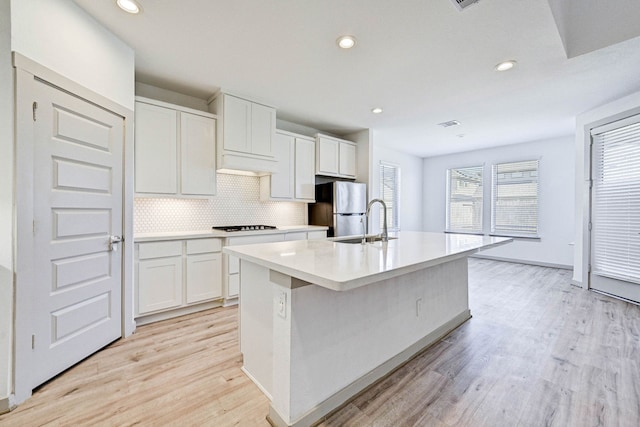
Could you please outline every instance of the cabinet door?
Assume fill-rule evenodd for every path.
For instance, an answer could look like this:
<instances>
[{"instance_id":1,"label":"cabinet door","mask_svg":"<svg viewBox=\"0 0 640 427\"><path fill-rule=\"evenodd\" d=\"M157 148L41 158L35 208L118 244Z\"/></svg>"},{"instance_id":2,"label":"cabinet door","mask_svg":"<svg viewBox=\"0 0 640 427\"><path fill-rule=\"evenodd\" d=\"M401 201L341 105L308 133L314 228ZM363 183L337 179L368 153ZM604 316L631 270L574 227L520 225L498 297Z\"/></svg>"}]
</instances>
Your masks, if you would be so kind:
<instances>
[{"instance_id":1,"label":"cabinet door","mask_svg":"<svg viewBox=\"0 0 640 427\"><path fill-rule=\"evenodd\" d=\"M144 103L136 102L135 121L135 192L143 193L177 194L177 181L177 111Z\"/></svg>"},{"instance_id":2,"label":"cabinet door","mask_svg":"<svg viewBox=\"0 0 640 427\"><path fill-rule=\"evenodd\" d=\"M339 171L339 165L338 161L339 157L339 141L336 140L319 137L317 141L318 147L317 145L316 174L322 174L337 175Z\"/></svg>"},{"instance_id":3,"label":"cabinet door","mask_svg":"<svg viewBox=\"0 0 640 427\"><path fill-rule=\"evenodd\" d=\"M295 199L315 200L315 175L314 171L315 159L315 141L299 138L295 138Z\"/></svg>"},{"instance_id":4,"label":"cabinet door","mask_svg":"<svg viewBox=\"0 0 640 427\"><path fill-rule=\"evenodd\" d=\"M277 170L270 176L271 184L270 194L272 198L277 198L290 199L294 197L294 137L284 134L276 133L273 150L274 157L277 161Z\"/></svg>"},{"instance_id":5,"label":"cabinet door","mask_svg":"<svg viewBox=\"0 0 640 427\"><path fill-rule=\"evenodd\" d=\"M239 274L228 275L228 284L227 297L230 298L237 297L239 294L239 284L240 278Z\"/></svg>"},{"instance_id":6,"label":"cabinet door","mask_svg":"<svg viewBox=\"0 0 640 427\"><path fill-rule=\"evenodd\" d=\"M159 310L175 307L182 305L182 256L165 258L140 260L138 264L138 287L137 309L138 314L143 314Z\"/></svg>"},{"instance_id":7,"label":"cabinet door","mask_svg":"<svg viewBox=\"0 0 640 427\"><path fill-rule=\"evenodd\" d=\"M228 95L224 95L223 120L223 139L224 149L227 150L242 152L250 152L250 134L251 102Z\"/></svg>"},{"instance_id":8,"label":"cabinet door","mask_svg":"<svg viewBox=\"0 0 640 427\"><path fill-rule=\"evenodd\" d=\"M273 157L273 140L275 136L275 109L270 107L265 106L258 104L251 104L251 154Z\"/></svg>"},{"instance_id":9,"label":"cabinet door","mask_svg":"<svg viewBox=\"0 0 640 427\"><path fill-rule=\"evenodd\" d=\"M222 296L222 284L221 257L221 253L206 253L208 254L188 255L186 261L186 300L187 304L194 303L210 299L219 298Z\"/></svg>"},{"instance_id":10,"label":"cabinet door","mask_svg":"<svg viewBox=\"0 0 640 427\"><path fill-rule=\"evenodd\" d=\"M344 176L355 177L356 173L356 146L348 143L340 143L339 150L339 174Z\"/></svg>"},{"instance_id":11,"label":"cabinet door","mask_svg":"<svg viewBox=\"0 0 640 427\"><path fill-rule=\"evenodd\" d=\"M181 194L204 195L215 195L216 190L215 171L215 120L210 118L184 112L180 112L181 176Z\"/></svg>"}]
</instances>

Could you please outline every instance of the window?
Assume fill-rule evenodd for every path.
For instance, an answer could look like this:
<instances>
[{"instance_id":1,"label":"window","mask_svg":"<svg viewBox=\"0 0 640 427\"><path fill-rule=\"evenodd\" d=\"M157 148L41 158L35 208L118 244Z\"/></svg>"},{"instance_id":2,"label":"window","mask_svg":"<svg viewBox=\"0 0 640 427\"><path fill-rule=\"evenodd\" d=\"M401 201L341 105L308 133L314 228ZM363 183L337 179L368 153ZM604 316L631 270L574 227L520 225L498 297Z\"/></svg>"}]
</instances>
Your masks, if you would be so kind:
<instances>
[{"instance_id":1,"label":"window","mask_svg":"<svg viewBox=\"0 0 640 427\"><path fill-rule=\"evenodd\" d=\"M447 206L446 231L470 233L482 233L483 219L483 166L476 166L474 167L447 169Z\"/></svg>"},{"instance_id":2,"label":"window","mask_svg":"<svg viewBox=\"0 0 640 427\"><path fill-rule=\"evenodd\" d=\"M399 231L400 227L399 222L399 203L400 181L400 168L396 165L384 162L380 162L380 197L385 203L387 207L387 225L389 231ZM382 230L384 219L384 211L381 206L380 215L380 229Z\"/></svg>"},{"instance_id":3,"label":"window","mask_svg":"<svg viewBox=\"0 0 640 427\"><path fill-rule=\"evenodd\" d=\"M538 237L538 160L507 163L493 165L491 234L519 237Z\"/></svg>"}]
</instances>

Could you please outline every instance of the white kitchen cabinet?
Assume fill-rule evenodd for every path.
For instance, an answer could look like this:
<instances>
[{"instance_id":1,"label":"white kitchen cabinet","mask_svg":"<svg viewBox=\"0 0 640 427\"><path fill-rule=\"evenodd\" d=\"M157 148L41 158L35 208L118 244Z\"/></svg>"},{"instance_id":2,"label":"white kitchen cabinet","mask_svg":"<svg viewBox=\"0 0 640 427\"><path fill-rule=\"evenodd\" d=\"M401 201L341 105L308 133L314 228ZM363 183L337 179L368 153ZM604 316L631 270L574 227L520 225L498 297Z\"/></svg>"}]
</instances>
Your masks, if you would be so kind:
<instances>
[{"instance_id":1,"label":"white kitchen cabinet","mask_svg":"<svg viewBox=\"0 0 640 427\"><path fill-rule=\"evenodd\" d=\"M339 148L340 142L336 139L318 136L316 142L316 150L317 148L316 157L316 174L325 175L337 176L339 172Z\"/></svg>"},{"instance_id":2,"label":"white kitchen cabinet","mask_svg":"<svg viewBox=\"0 0 640 427\"><path fill-rule=\"evenodd\" d=\"M215 158L215 121L211 118L193 114L181 112L180 117L181 141L181 193L191 195L215 195L216 191Z\"/></svg>"},{"instance_id":3,"label":"white kitchen cabinet","mask_svg":"<svg viewBox=\"0 0 640 427\"><path fill-rule=\"evenodd\" d=\"M239 293L239 261L237 257L223 254L223 293L225 300L238 298ZM226 238L225 246L253 244L260 243L280 242L284 240L284 234L276 233L278 234L264 234L249 236L230 237Z\"/></svg>"},{"instance_id":4,"label":"white kitchen cabinet","mask_svg":"<svg viewBox=\"0 0 640 427\"><path fill-rule=\"evenodd\" d=\"M211 253L209 254L188 255L186 261L186 303L189 304L222 297L221 264L221 253Z\"/></svg>"},{"instance_id":5,"label":"white kitchen cabinet","mask_svg":"<svg viewBox=\"0 0 640 427\"><path fill-rule=\"evenodd\" d=\"M303 231L299 232L290 232L285 234L285 239L286 241L305 240L307 239L307 232Z\"/></svg>"},{"instance_id":6,"label":"white kitchen cabinet","mask_svg":"<svg viewBox=\"0 0 640 427\"><path fill-rule=\"evenodd\" d=\"M221 120L218 128L218 148L217 153L218 169L227 169L269 173L273 172L276 167L273 150L275 134L276 113L274 108L224 93L220 93L209 101L210 111L221 116Z\"/></svg>"},{"instance_id":7,"label":"white kitchen cabinet","mask_svg":"<svg viewBox=\"0 0 640 427\"><path fill-rule=\"evenodd\" d=\"M194 239L186 241L186 267L185 278L186 298L185 303L190 304L222 297L222 268L221 239Z\"/></svg>"},{"instance_id":8,"label":"white kitchen cabinet","mask_svg":"<svg viewBox=\"0 0 640 427\"><path fill-rule=\"evenodd\" d=\"M306 201L315 202L315 175L314 171L315 157L315 142L313 139L299 138L295 138L295 199Z\"/></svg>"},{"instance_id":9,"label":"white kitchen cabinet","mask_svg":"<svg viewBox=\"0 0 640 427\"><path fill-rule=\"evenodd\" d=\"M355 144L349 143L341 142L339 146L339 175L346 177L351 177L355 178L356 174L356 148Z\"/></svg>"},{"instance_id":10,"label":"white kitchen cabinet","mask_svg":"<svg viewBox=\"0 0 640 427\"><path fill-rule=\"evenodd\" d=\"M316 174L321 175L348 178L355 178L356 174L356 144L352 142L324 135L318 134L316 137Z\"/></svg>"},{"instance_id":11,"label":"white kitchen cabinet","mask_svg":"<svg viewBox=\"0 0 640 427\"><path fill-rule=\"evenodd\" d=\"M207 196L215 195L216 189L215 173L216 121L214 115L149 99L138 97L136 102L135 153L135 190L138 195Z\"/></svg>"},{"instance_id":12,"label":"white kitchen cabinet","mask_svg":"<svg viewBox=\"0 0 640 427\"><path fill-rule=\"evenodd\" d=\"M136 243L136 276L135 285L137 305L136 310L136 317L155 316L157 320L194 311L191 306L222 298L222 241L218 238L194 239Z\"/></svg>"},{"instance_id":13,"label":"white kitchen cabinet","mask_svg":"<svg viewBox=\"0 0 640 427\"><path fill-rule=\"evenodd\" d=\"M274 156L278 163L277 170L273 174L260 177L260 192L261 200L273 200L315 202L315 175L314 171L315 157L315 141L310 138L284 131L278 130L274 142Z\"/></svg>"},{"instance_id":14,"label":"white kitchen cabinet","mask_svg":"<svg viewBox=\"0 0 640 427\"><path fill-rule=\"evenodd\" d=\"M277 132L274 141L274 156L278 163L277 169L272 175L261 177L261 199L280 199L289 200L294 198L295 178L295 137L285 133Z\"/></svg>"},{"instance_id":15,"label":"white kitchen cabinet","mask_svg":"<svg viewBox=\"0 0 640 427\"><path fill-rule=\"evenodd\" d=\"M177 307L182 304L182 242L171 242L154 242L139 244L138 252L136 291L137 291L137 308L136 312L138 315Z\"/></svg>"},{"instance_id":16,"label":"white kitchen cabinet","mask_svg":"<svg viewBox=\"0 0 640 427\"><path fill-rule=\"evenodd\" d=\"M177 175L177 152L178 148L177 129L177 111L141 102L136 102L135 113L135 191L139 193L176 194L178 190Z\"/></svg>"}]
</instances>

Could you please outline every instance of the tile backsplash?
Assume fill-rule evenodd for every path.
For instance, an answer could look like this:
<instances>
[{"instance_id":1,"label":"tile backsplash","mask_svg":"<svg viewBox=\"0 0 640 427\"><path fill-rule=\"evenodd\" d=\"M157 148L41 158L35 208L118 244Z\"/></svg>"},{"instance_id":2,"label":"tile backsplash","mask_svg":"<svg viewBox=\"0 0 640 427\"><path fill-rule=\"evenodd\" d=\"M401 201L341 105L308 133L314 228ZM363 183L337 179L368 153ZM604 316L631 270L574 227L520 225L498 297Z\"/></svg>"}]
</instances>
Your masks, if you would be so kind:
<instances>
[{"instance_id":1,"label":"tile backsplash","mask_svg":"<svg viewBox=\"0 0 640 427\"><path fill-rule=\"evenodd\" d=\"M213 226L252 224L262 224L279 226L307 224L307 207L306 203L290 202L261 202L259 196L259 178L252 176L217 174L217 195L209 199L136 198L134 202L134 233L167 232L192 231L209 229Z\"/></svg>"}]
</instances>

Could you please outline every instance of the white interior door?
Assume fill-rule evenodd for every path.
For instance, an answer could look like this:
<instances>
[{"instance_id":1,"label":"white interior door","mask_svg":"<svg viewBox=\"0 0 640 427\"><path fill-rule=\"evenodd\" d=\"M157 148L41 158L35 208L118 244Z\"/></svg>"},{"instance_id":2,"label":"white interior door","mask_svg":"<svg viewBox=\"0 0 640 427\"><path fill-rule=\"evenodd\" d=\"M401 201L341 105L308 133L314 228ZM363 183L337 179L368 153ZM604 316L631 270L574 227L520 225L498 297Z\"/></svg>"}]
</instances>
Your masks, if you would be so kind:
<instances>
[{"instance_id":1,"label":"white interior door","mask_svg":"<svg viewBox=\"0 0 640 427\"><path fill-rule=\"evenodd\" d=\"M34 113L34 229L35 263L32 315L33 335L32 339L33 355L32 379L34 387L64 370L121 336L121 280L122 258L119 245L110 245L112 237L122 236L122 179L124 124L123 118L36 79Z\"/></svg>"},{"instance_id":2,"label":"white interior door","mask_svg":"<svg viewBox=\"0 0 640 427\"><path fill-rule=\"evenodd\" d=\"M592 164L591 261L590 288L640 303L640 116L636 116L592 130Z\"/></svg>"}]
</instances>

